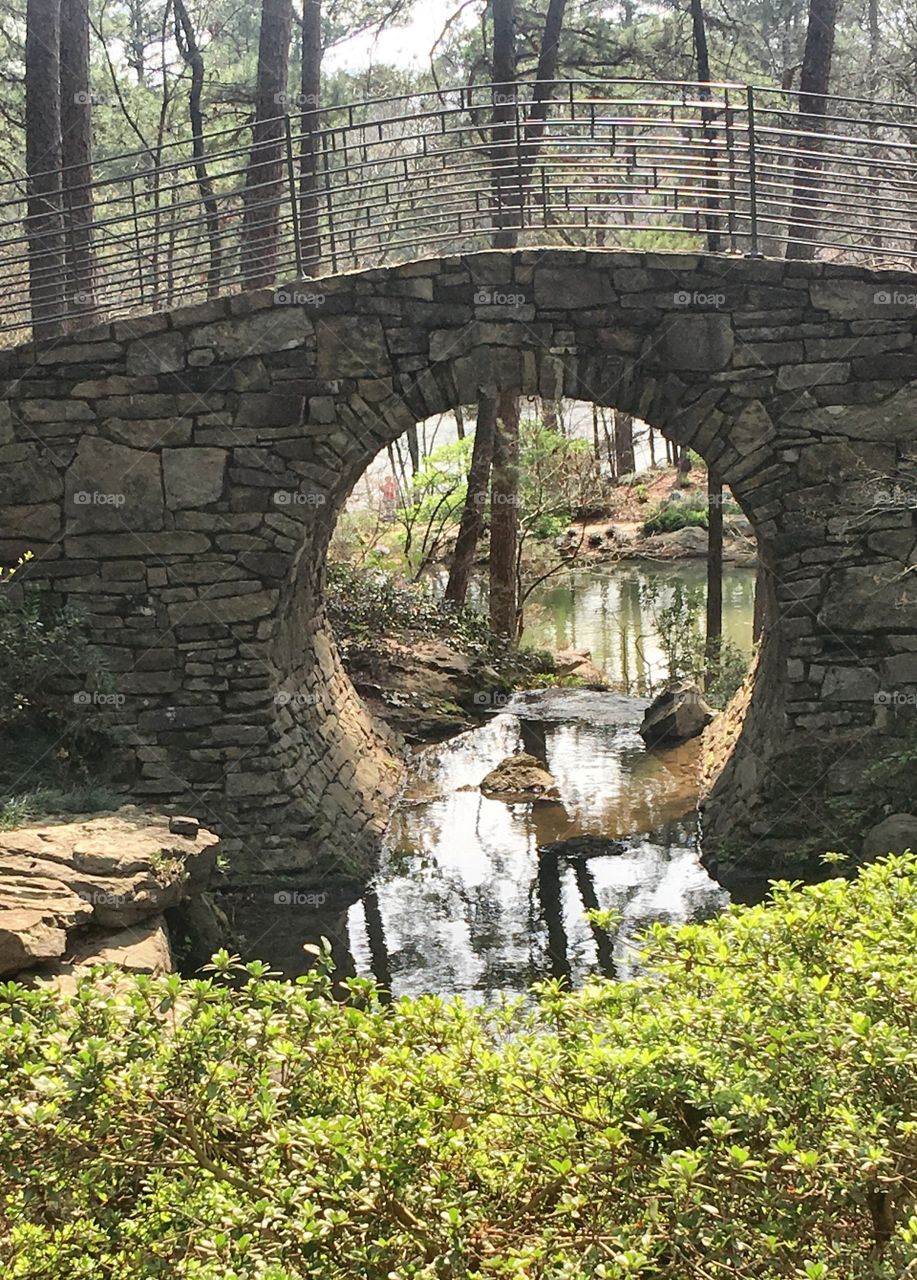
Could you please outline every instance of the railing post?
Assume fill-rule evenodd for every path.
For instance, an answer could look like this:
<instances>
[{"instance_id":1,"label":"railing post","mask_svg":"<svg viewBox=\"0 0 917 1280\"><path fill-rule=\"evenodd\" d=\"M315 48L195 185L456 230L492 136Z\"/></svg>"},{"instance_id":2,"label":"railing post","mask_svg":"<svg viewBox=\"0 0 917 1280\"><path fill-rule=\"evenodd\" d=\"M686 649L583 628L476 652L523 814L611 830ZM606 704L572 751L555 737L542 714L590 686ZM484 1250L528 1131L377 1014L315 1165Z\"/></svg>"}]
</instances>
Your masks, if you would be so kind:
<instances>
[{"instance_id":1,"label":"railing post","mask_svg":"<svg viewBox=\"0 0 917 1280\"><path fill-rule=\"evenodd\" d=\"M298 278L303 278L303 268L302 247L300 238L299 215L295 168L292 141L291 123L289 113L284 114L284 124L286 161L289 195L291 211L295 258Z\"/></svg>"},{"instance_id":2,"label":"railing post","mask_svg":"<svg viewBox=\"0 0 917 1280\"><path fill-rule=\"evenodd\" d=\"M522 139L522 124L520 110L520 103L517 89L515 101L516 160L518 192L518 215L520 231L524 230L526 225L525 219L524 174L524 163Z\"/></svg>"},{"instance_id":3,"label":"railing post","mask_svg":"<svg viewBox=\"0 0 917 1280\"><path fill-rule=\"evenodd\" d=\"M746 256L752 258L763 258L759 245L758 236L757 181L757 165L754 92L752 86L748 85L746 91L749 146L749 186L750 208L750 246Z\"/></svg>"}]
</instances>

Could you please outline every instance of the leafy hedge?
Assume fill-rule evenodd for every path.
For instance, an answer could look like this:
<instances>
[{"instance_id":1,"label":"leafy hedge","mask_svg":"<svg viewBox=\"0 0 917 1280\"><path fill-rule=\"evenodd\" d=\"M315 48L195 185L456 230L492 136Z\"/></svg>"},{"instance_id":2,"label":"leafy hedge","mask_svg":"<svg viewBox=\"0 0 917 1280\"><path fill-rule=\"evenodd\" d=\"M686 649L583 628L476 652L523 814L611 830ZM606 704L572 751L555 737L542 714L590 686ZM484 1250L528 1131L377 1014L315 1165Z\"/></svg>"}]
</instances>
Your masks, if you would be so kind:
<instances>
[{"instance_id":1,"label":"leafy hedge","mask_svg":"<svg viewBox=\"0 0 917 1280\"><path fill-rule=\"evenodd\" d=\"M484 1010L430 996L385 1006L364 981L354 981L349 1005L332 1003L323 973L291 984L271 980L256 963L242 972L224 955L207 981L108 978L83 981L75 1001L10 984L4 988L0 1106L0 1265L11 1280L132 1280L136 1277L259 1280L499 1277L712 1280L790 1277L841 1280L911 1276L917 1263L917 1219L911 1217L917 1162L917 860L907 856L868 868L854 884L838 879L805 890L777 887L773 906L733 909L712 923L652 933L644 978L619 984L597 981L575 995L545 984L536 1004Z\"/></svg>"}]
</instances>

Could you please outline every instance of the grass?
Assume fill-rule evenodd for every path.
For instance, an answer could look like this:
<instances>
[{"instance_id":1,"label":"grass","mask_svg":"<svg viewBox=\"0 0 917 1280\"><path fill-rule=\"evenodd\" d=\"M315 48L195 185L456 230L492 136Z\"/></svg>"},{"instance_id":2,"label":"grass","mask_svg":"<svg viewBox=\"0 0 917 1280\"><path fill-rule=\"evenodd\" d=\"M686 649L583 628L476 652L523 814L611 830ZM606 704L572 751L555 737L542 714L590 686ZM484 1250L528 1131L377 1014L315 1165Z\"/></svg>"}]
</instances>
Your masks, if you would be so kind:
<instances>
[{"instance_id":1,"label":"grass","mask_svg":"<svg viewBox=\"0 0 917 1280\"><path fill-rule=\"evenodd\" d=\"M10 796L0 798L0 830L9 831L52 814L74 814L95 813L119 807L124 799L103 787L87 785L64 789L42 786Z\"/></svg>"}]
</instances>

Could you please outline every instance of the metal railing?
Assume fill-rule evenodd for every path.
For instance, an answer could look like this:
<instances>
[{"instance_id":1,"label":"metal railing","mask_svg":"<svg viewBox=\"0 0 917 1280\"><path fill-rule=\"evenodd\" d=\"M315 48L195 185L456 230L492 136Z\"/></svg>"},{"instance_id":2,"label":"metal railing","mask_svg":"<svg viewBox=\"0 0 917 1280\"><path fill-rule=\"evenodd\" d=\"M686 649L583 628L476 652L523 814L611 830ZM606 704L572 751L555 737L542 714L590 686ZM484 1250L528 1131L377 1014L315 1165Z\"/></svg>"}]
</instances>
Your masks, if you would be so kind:
<instances>
[{"instance_id":1,"label":"metal railing","mask_svg":"<svg viewBox=\"0 0 917 1280\"><path fill-rule=\"evenodd\" d=\"M90 173L69 171L0 183L0 330L8 343L28 338L34 313L42 332L75 331L94 319L161 310L258 285L490 246L501 232L504 243L695 249L780 257L787 252L912 269L917 261L917 106L835 97L822 99L817 121L795 93L740 85L626 80L600 82L565 81L546 86L522 85L504 100L493 86L453 89L283 115L257 128L223 128L203 138L203 158L193 156L191 139L168 142L159 149L96 156ZM532 99L548 97L541 119Z\"/></svg>"}]
</instances>

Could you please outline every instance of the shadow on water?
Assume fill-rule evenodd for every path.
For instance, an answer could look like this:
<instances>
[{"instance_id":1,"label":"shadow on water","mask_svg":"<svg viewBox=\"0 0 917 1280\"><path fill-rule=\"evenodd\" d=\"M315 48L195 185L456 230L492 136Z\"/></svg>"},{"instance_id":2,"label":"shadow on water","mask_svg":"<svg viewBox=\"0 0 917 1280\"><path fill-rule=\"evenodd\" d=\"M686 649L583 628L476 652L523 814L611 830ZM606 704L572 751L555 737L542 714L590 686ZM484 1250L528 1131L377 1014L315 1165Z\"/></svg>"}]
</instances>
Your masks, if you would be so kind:
<instances>
[{"instance_id":1,"label":"shadow on water","mask_svg":"<svg viewBox=\"0 0 917 1280\"><path fill-rule=\"evenodd\" d=\"M291 977L310 967L302 945L329 937L340 979L355 974L373 977L394 996L432 991L478 1001L526 991L534 983L554 976L577 986L591 973L625 978L637 970L639 935L655 922L699 921L721 911L729 896L705 873L698 858L695 817L698 742L664 752L647 752L636 730L647 700L610 693L556 689L518 694L506 709L480 727L416 754L407 791L391 824L377 875L362 891L310 887L237 897L226 907L247 956L260 956ZM659 677L660 646L642 604L641 584L651 571L640 568L576 575L539 593L528 642L588 649L613 685L632 688ZM556 780L559 801L514 803L482 796L479 781L503 758L521 749L544 761ZM739 645L750 647L753 594L751 572L731 571L726 580L726 630ZM579 836L622 840L624 852L581 860L538 853L539 847ZM611 937L587 918L586 911L612 910L620 922ZM698 577L703 569L695 565L663 572Z\"/></svg>"}]
</instances>

